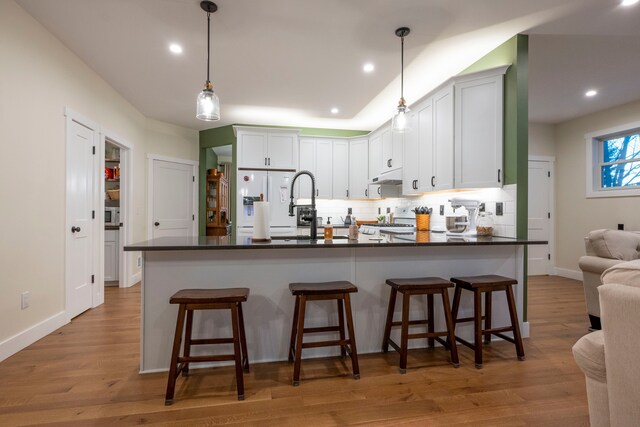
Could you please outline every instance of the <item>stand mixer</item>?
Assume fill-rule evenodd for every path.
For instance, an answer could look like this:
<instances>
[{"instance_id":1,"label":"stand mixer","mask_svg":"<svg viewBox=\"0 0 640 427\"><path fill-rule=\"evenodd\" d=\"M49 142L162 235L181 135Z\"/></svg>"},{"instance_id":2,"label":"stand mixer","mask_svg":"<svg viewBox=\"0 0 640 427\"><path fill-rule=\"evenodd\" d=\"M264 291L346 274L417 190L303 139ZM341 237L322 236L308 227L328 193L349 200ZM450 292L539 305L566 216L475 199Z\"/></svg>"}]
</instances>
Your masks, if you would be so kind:
<instances>
[{"instance_id":1,"label":"stand mixer","mask_svg":"<svg viewBox=\"0 0 640 427\"><path fill-rule=\"evenodd\" d=\"M447 222L447 235L466 236L476 236L477 232L476 227L476 223L477 213L481 203L479 200L460 197L455 197L449 200L454 211L458 208L464 207L468 213L468 222L456 222L451 225L455 225L454 229L450 229L450 224ZM463 224L467 227L460 228Z\"/></svg>"}]
</instances>

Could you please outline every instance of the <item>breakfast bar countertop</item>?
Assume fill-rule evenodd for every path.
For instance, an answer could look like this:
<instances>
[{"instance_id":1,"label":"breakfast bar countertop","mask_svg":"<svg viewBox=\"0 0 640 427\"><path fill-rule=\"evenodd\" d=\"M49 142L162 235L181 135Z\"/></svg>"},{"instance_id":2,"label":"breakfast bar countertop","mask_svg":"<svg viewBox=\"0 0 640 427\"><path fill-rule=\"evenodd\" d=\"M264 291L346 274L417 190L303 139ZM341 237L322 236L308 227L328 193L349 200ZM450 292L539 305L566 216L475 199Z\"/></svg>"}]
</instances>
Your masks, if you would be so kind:
<instances>
[{"instance_id":1,"label":"breakfast bar countertop","mask_svg":"<svg viewBox=\"0 0 640 427\"><path fill-rule=\"evenodd\" d=\"M124 246L124 251L155 251L254 249L319 248L355 248L396 247L427 246L486 246L509 245L527 245L546 244L546 241L500 237L491 237L483 236L465 237L449 236L444 233L421 232L401 235L389 235L373 236L360 234L358 241L334 236L333 241L326 241L320 237L317 241L311 241L307 239L296 239L295 235L288 240L281 236L268 242L254 242L251 237L219 236L161 237Z\"/></svg>"}]
</instances>

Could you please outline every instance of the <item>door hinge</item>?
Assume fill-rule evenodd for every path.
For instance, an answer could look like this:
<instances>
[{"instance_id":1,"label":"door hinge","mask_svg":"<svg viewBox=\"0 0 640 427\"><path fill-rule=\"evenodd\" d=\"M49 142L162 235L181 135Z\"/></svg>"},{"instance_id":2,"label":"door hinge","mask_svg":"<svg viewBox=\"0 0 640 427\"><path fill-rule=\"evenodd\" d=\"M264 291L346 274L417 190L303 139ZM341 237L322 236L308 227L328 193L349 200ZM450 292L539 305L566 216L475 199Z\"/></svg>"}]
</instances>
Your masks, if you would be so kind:
<instances>
[{"instance_id":1,"label":"door hinge","mask_svg":"<svg viewBox=\"0 0 640 427\"><path fill-rule=\"evenodd\" d=\"M92 210L92 219L95 219L95 210Z\"/></svg>"},{"instance_id":2,"label":"door hinge","mask_svg":"<svg viewBox=\"0 0 640 427\"><path fill-rule=\"evenodd\" d=\"M550 254L548 254L548 260L552 259L550 258Z\"/></svg>"},{"instance_id":3,"label":"door hinge","mask_svg":"<svg viewBox=\"0 0 640 427\"><path fill-rule=\"evenodd\" d=\"M92 146L92 154L95 155L96 153L96 147L94 146Z\"/></svg>"},{"instance_id":4,"label":"door hinge","mask_svg":"<svg viewBox=\"0 0 640 427\"><path fill-rule=\"evenodd\" d=\"M548 219L552 218L551 217L551 215L549 211L548 213Z\"/></svg>"},{"instance_id":5,"label":"door hinge","mask_svg":"<svg viewBox=\"0 0 640 427\"><path fill-rule=\"evenodd\" d=\"M91 283L93 284L95 281L95 276L93 275L91 275Z\"/></svg>"},{"instance_id":6,"label":"door hinge","mask_svg":"<svg viewBox=\"0 0 640 427\"><path fill-rule=\"evenodd\" d=\"M195 220L195 215L192 215L192 220Z\"/></svg>"},{"instance_id":7,"label":"door hinge","mask_svg":"<svg viewBox=\"0 0 640 427\"><path fill-rule=\"evenodd\" d=\"M550 179L551 175L550 171L548 171L548 172L548 176Z\"/></svg>"},{"instance_id":8,"label":"door hinge","mask_svg":"<svg viewBox=\"0 0 640 427\"><path fill-rule=\"evenodd\" d=\"M192 181L195 182L195 176L192 176Z\"/></svg>"}]
</instances>

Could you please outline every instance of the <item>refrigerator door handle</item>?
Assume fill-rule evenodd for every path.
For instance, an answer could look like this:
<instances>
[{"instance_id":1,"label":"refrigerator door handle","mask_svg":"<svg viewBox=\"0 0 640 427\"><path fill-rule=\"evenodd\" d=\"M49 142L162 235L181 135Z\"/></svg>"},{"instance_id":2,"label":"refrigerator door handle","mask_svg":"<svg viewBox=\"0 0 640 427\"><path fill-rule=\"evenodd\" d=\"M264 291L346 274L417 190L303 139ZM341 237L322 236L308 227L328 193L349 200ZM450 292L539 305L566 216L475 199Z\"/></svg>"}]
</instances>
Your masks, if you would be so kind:
<instances>
[{"instance_id":1,"label":"refrigerator door handle","mask_svg":"<svg viewBox=\"0 0 640 427\"><path fill-rule=\"evenodd\" d=\"M269 175L267 177L267 189L265 201L271 201L272 196L274 195L273 190L273 177Z\"/></svg>"}]
</instances>

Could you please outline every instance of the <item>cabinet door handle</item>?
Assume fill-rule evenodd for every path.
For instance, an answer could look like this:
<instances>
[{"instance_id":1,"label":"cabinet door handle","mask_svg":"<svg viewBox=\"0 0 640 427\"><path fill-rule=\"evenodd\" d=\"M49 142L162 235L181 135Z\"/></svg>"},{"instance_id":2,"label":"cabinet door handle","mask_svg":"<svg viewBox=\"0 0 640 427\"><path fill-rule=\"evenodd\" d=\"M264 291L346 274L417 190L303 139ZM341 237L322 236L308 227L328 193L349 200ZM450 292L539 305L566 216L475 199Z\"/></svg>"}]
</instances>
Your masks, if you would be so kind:
<instances>
[{"instance_id":1,"label":"cabinet door handle","mask_svg":"<svg viewBox=\"0 0 640 427\"><path fill-rule=\"evenodd\" d=\"M368 197L368 189L365 189L365 197Z\"/></svg>"},{"instance_id":2,"label":"cabinet door handle","mask_svg":"<svg viewBox=\"0 0 640 427\"><path fill-rule=\"evenodd\" d=\"M264 164L266 167L267 163L267 159L265 156L264 160Z\"/></svg>"},{"instance_id":3,"label":"cabinet door handle","mask_svg":"<svg viewBox=\"0 0 640 427\"><path fill-rule=\"evenodd\" d=\"M498 183L502 182L501 181L501 169L498 169Z\"/></svg>"},{"instance_id":4,"label":"cabinet door handle","mask_svg":"<svg viewBox=\"0 0 640 427\"><path fill-rule=\"evenodd\" d=\"M316 197L320 196L319 195L319 191L320 190L316 189Z\"/></svg>"},{"instance_id":5,"label":"cabinet door handle","mask_svg":"<svg viewBox=\"0 0 640 427\"><path fill-rule=\"evenodd\" d=\"M390 169L392 166L392 159L388 159L387 164L387 165Z\"/></svg>"},{"instance_id":6,"label":"cabinet door handle","mask_svg":"<svg viewBox=\"0 0 640 427\"><path fill-rule=\"evenodd\" d=\"M381 187L379 186L377 190L378 194L381 195Z\"/></svg>"},{"instance_id":7,"label":"cabinet door handle","mask_svg":"<svg viewBox=\"0 0 640 427\"><path fill-rule=\"evenodd\" d=\"M268 159L268 164L270 167L270 156Z\"/></svg>"},{"instance_id":8,"label":"cabinet door handle","mask_svg":"<svg viewBox=\"0 0 640 427\"><path fill-rule=\"evenodd\" d=\"M432 176L431 179L431 186L434 187L435 187L435 182L434 184L435 176Z\"/></svg>"},{"instance_id":9,"label":"cabinet door handle","mask_svg":"<svg viewBox=\"0 0 640 427\"><path fill-rule=\"evenodd\" d=\"M159 222L155 222L154 224L155 226L159 226L161 224Z\"/></svg>"},{"instance_id":10,"label":"cabinet door handle","mask_svg":"<svg viewBox=\"0 0 640 427\"><path fill-rule=\"evenodd\" d=\"M418 180L414 180L414 189L417 190L418 188Z\"/></svg>"},{"instance_id":11,"label":"cabinet door handle","mask_svg":"<svg viewBox=\"0 0 640 427\"><path fill-rule=\"evenodd\" d=\"M348 199L349 195L349 191L347 188L346 192L346 196Z\"/></svg>"}]
</instances>

